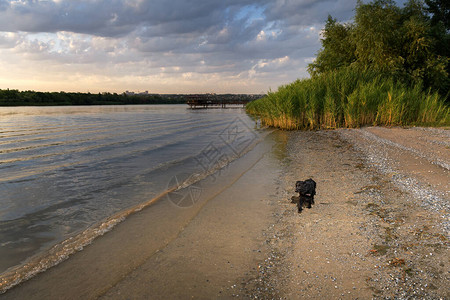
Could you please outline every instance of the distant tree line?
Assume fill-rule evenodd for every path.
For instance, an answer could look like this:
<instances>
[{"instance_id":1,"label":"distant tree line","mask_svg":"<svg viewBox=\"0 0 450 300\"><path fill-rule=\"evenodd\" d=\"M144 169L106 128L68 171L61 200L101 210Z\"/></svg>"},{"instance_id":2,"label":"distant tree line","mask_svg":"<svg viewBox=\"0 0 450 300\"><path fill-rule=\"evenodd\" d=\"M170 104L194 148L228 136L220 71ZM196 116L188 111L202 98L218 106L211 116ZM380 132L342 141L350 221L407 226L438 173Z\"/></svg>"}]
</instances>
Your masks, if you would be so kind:
<instances>
[{"instance_id":1,"label":"distant tree line","mask_svg":"<svg viewBox=\"0 0 450 300\"><path fill-rule=\"evenodd\" d=\"M322 47L317 56L316 61L310 64L308 69L312 77L342 68L351 67L379 72L407 84L421 84L425 90L431 89L440 93L444 98L448 98L448 93L450 89L450 82L449 78L450 68L449 60L450 54L450 0L427 0L423 1L411 0L402 8L397 7L394 1L388 0L378 0L365 4L361 1L357 2L354 23L340 23L330 15L323 31Z\"/></svg>"},{"instance_id":2,"label":"distant tree line","mask_svg":"<svg viewBox=\"0 0 450 300\"><path fill-rule=\"evenodd\" d=\"M252 94L201 94L197 95L185 94L136 94L124 93L120 94L107 92L95 94L89 93L51 92L22 91L11 89L0 89L0 106L41 106L64 105L123 105L166 104L186 104L189 98L193 96L201 96L219 100L234 100L239 99L254 100L262 97L264 95Z\"/></svg>"},{"instance_id":3,"label":"distant tree line","mask_svg":"<svg viewBox=\"0 0 450 300\"><path fill-rule=\"evenodd\" d=\"M186 103L185 97L178 95L169 96L155 95L134 95L111 93L97 93L99 94L85 93L54 92L19 91L12 89L0 89L0 106L13 106L34 105L38 106L51 105L118 105L141 104L182 104Z\"/></svg>"}]
</instances>

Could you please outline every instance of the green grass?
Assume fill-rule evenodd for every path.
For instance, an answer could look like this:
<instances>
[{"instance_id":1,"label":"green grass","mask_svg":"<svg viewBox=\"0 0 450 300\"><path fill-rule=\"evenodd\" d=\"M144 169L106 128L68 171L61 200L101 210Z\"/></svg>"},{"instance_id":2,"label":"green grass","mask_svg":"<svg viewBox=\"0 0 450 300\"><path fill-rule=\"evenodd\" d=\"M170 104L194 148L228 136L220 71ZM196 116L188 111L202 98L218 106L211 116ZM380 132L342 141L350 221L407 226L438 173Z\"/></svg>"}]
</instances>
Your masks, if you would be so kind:
<instances>
[{"instance_id":1,"label":"green grass","mask_svg":"<svg viewBox=\"0 0 450 300\"><path fill-rule=\"evenodd\" d=\"M343 127L354 128L369 125L394 126L416 125L429 126L450 126L450 109L440 97L438 93L424 92L422 86L418 85L411 87L384 76L368 70L361 71L351 68L346 68L340 70L327 73L308 79L298 80L290 84L279 87L277 92L270 91L264 98L249 103L246 108L249 113L259 118L265 125L289 130L296 129L327 129Z\"/></svg>"}]
</instances>

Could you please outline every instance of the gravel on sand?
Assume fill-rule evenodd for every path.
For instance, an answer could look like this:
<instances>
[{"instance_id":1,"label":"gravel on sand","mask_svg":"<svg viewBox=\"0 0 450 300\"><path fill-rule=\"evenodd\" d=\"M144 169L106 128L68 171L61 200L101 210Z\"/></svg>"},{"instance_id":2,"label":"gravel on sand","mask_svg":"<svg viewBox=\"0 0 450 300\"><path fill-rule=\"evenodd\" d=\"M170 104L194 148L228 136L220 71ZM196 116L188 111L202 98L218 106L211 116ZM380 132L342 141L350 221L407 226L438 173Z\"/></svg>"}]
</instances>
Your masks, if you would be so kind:
<instances>
[{"instance_id":1,"label":"gravel on sand","mask_svg":"<svg viewBox=\"0 0 450 300\"><path fill-rule=\"evenodd\" d=\"M443 129L369 127L361 129L343 129L331 131L288 132L287 155L284 161L283 195L279 200L279 205L275 215L277 220L266 234L266 243L270 245L269 255L259 266L259 275L241 287L241 292L254 299L450 299L449 270L449 191L450 131ZM317 195L312 209L305 209L300 215L290 199L294 194L295 181L313 178L317 183Z\"/></svg>"}]
</instances>

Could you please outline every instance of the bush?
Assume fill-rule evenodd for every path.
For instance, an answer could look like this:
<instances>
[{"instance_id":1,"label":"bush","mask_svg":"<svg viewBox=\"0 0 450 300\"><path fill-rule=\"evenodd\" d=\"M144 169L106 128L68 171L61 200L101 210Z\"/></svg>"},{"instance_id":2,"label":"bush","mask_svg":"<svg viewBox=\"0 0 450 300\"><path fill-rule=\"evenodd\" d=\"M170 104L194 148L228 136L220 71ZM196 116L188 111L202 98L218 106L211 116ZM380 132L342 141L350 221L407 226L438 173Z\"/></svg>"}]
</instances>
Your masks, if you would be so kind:
<instances>
[{"instance_id":1,"label":"bush","mask_svg":"<svg viewBox=\"0 0 450 300\"><path fill-rule=\"evenodd\" d=\"M270 91L264 98L252 102L247 105L247 111L251 114L260 118L263 124L288 130L297 129L323 129L343 127L352 128L368 125L382 125L386 126L407 125L450 125L449 109L437 92L424 91L420 83L411 87L392 78L367 69L363 70L351 67L347 67L334 71L327 72L309 79L298 80L288 85L282 86L275 92Z\"/></svg>"}]
</instances>

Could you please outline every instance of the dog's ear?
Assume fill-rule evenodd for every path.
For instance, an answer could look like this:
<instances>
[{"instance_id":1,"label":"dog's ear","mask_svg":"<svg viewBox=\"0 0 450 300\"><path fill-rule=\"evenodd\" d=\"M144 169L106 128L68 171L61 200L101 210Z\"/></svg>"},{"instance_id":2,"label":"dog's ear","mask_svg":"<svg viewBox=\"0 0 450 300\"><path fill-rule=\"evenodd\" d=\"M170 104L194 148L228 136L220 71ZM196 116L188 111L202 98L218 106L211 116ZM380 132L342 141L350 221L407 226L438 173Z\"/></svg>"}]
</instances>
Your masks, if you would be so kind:
<instances>
[{"instance_id":1,"label":"dog's ear","mask_svg":"<svg viewBox=\"0 0 450 300\"><path fill-rule=\"evenodd\" d=\"M295 192L299 192L300 189L303 184L303 181L296 181L295 190Z\"/></svg>"}]
</instances>

